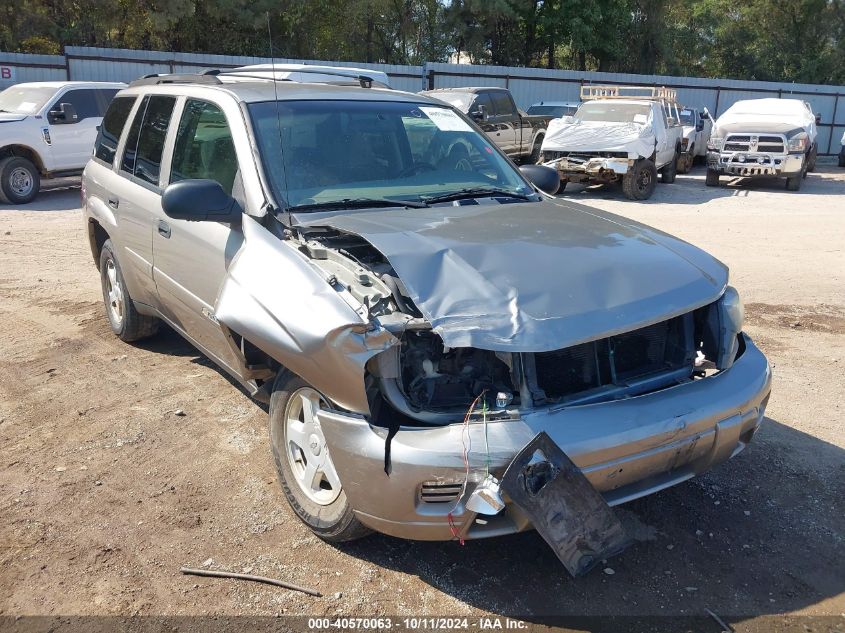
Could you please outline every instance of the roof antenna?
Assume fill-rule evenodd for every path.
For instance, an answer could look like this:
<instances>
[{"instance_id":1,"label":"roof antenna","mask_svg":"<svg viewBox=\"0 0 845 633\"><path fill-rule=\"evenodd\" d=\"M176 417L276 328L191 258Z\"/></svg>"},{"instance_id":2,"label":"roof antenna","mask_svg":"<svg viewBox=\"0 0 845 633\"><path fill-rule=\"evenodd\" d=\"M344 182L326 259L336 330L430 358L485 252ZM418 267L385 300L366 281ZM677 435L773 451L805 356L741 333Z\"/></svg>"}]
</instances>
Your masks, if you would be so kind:
<instances>
[{"instance_id":1,"label":"roof antenna","mask_svg":"<svg viewBox=\"0 0 845 633\"><path fill-rule=\"evenodd\" d=\"M288 188L286 168L286 163L284 159L283 139L281 118L279 106L278 91L278 83L276 73L274 50L271 25L269 10L266 14L267 18L268 35L272 73L272 82L274 87L275 105L277 120L277 124L279 139L279 149L281 158L281 162L284 190L284 199L282 202L286 208L289 206L288 197Z\"/></svg>"}]
</instances>

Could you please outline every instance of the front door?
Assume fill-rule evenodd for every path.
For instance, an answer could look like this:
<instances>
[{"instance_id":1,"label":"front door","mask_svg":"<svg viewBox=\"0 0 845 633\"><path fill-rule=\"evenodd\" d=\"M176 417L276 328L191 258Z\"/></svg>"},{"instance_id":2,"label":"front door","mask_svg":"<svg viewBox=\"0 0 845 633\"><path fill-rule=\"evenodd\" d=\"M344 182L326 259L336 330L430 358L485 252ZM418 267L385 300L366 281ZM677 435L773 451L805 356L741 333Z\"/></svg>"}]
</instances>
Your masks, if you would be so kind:
<instances>
[{"instance_id":1,"label":"front door","mask_svg":"<svg viewBox=\"0 0 845 633\"><path fill-rule=\"evenodd\" d=\"M191 221L169 218L160 210L153 230L153 273L162 313L182 329L220 363L237 375L239 364L214 314L214 304L232 258L242 245L243 236L239 226L219 222ZM225 116L218 106L207 101L187 98L182 109L176 133L167 181L171 183L189 179L209 179L217 181L231 195L238 170L238 164L231 131Z\"/></svg>"},{"instance_id":2,"label":"front door","mask_svg":"<svg viewBox=\"0 0 845 633\"><path fill-rule=\"evenodd\" d=\"M57 171L82 169L91 156L97 133L97 126L101 123L103 115L108 104L100 90L86 88L82 89L72 88L59 93L49 106L47 117L52 154L54 158L54 169ZM76 115L75 119L62 119L51 113L58 112L62 103L71 105ZM109 100L118 91L112 88Z\"/></svg>"}]
</instances>

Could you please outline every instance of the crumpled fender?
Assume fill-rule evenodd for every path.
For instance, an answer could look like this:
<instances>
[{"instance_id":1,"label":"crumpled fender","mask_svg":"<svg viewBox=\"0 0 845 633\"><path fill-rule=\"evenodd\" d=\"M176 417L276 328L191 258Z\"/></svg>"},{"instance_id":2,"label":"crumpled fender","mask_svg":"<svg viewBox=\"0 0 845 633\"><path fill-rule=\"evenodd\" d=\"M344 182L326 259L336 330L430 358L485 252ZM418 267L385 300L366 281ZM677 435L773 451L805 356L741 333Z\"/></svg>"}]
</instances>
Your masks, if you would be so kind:
<instances>
[{"instance_id":1,"label":"crumpled fender","mask_svg":"<svg viewBox=\"0 0 845 633\"><path fill-rule=\"evenodd\" d=\"M398 340L386 330L370 323L363 308L340 286L330 286L326 274L315 267L300 253L269 232L253 218L243 216L244 245L230 265L215 306L215 315L219 321L257 346L288 369L301 377L342 408L361 414L369 414L364 384L364 366L372 356L396 344Z\"/></svg>"}]
</instances>

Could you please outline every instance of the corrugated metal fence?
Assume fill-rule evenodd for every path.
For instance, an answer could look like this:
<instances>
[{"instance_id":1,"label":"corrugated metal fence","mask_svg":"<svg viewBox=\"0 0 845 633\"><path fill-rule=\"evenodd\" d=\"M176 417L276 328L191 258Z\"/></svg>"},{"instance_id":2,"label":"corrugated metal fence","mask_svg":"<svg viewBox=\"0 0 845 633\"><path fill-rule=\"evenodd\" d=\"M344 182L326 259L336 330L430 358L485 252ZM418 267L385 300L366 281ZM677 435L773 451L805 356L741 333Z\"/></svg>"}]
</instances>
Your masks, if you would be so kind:
<instances>
[{"instance_id":1,"label":"corrugated metal fence","mask_svg":"<svg viewBox=\"0 0 845 633\"><path fill-rule=\"evenodd\" d=\"M833 86L687 77L657 76L479 65L428 63L423 66L409 66L311 60L275 59L280 63L293 62L365 67L386 72L395 88L415 92L421 89L476 85L509 87L521 108L542 100L579 101L580 85L588 83L606 83L636 85L661 85L678 89L680 101L691 107L707 107L716 117L737 100L766 97L791 97L808 101L820 116L818 147L821 154L838 153L840 140L845 128L845 86ZM227 68L259 63L270 63L270 58L80 47L66 47L64 56L32 55L0 52L0 89L23 81L72 80L129 81L143 75L154 73L190 73L209 68Z\"/></svg>"}]
</instances>

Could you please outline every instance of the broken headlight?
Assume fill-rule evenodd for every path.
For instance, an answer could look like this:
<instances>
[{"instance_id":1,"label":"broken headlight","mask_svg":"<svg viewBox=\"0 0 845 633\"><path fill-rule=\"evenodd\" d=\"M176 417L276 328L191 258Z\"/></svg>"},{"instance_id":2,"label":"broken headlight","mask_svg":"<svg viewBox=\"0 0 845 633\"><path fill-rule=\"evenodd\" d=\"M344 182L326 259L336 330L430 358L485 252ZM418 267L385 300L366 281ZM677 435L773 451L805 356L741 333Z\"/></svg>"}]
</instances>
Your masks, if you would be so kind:
<instances>
[{"instance_id":1,"label":"broken headlight","mask_svg":"<svg viewBox=\"0 0 845 633\"><path fill-rule=\"evenodd\" d=\"M738 336L742 331L744 320L744 307L736 289L728 285L718 303L719 327L719 357L717 363L718 369L727 369L732 365L739 349L739 343Z\"/></svg>"}]
</instances>

